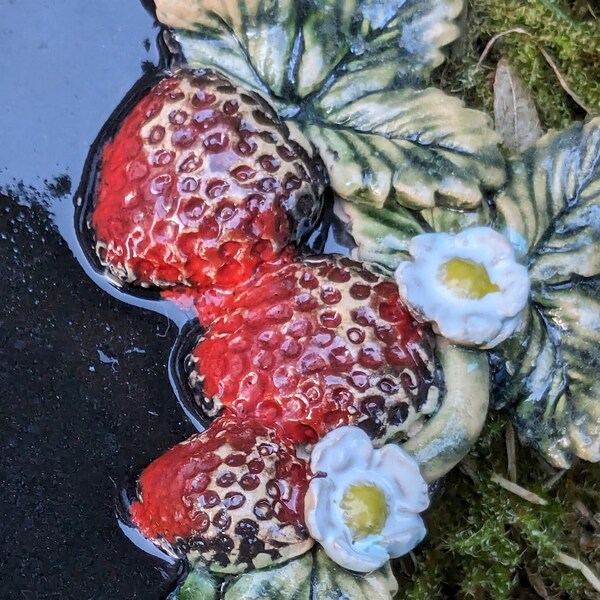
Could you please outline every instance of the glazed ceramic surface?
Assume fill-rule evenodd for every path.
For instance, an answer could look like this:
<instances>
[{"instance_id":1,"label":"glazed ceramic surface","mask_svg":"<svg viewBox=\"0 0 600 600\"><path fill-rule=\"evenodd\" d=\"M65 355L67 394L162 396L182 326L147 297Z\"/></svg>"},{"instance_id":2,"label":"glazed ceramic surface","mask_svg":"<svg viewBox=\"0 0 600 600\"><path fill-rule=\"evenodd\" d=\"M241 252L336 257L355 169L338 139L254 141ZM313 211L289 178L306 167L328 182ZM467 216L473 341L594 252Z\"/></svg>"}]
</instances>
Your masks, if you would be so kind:
<instances>
[{"instance_id":1,"label":"glazed ceramic surface","mask_svg":"<svg viewBox=\"0 0 600 600\"><path fill-rule=\"evenodd\" d=\"M173 350L173 377L190 410L207 428L148 465L124 508L127 524L187 566L188 573L171 598L391 598L397 589L388 561L412 550L425 533L420 514L428 506L427 486L443 476L467 454L483 427L489 404L510 409L523 440L539 449L554 464L567 467L574 456L598 461L600 440L595 346L599 333L597 225L599 121L545 136L526 155L506 161L488 117L427 85L432 70L443 62L442 50L460 34L455 21L462 8L461 1L327 2L156 0L156 13L164 38L165 71L141 83L104 131L76 203L80 241L91 262L129 295L175 303L193 321ZM335 245L342 230L351 244ZM346 256L327 253L334 246Z\"/></svg>"}]
</instances>

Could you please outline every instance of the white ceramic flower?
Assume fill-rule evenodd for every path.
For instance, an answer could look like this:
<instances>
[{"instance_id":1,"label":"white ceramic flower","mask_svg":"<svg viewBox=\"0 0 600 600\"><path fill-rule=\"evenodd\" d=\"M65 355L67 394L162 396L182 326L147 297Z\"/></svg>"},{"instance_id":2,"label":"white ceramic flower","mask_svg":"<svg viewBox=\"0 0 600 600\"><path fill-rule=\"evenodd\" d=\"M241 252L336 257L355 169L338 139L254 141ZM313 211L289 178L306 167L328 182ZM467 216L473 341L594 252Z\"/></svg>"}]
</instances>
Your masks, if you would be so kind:
<instances>
[{"instance_id":1,"label":"white ceramic flower","mask_svg":"<svg viewBox=\"0 0 600 600\"><path fill-rule=\"evenodd\" d=\"M320 543L329 557L341 566L354 571L367 572L380 568L390 559L406 554L424 538L427 531L419 514L429 506L428 487L421 475L416 461L398 446L390 444L376 450L367 434L357 427L345 426L330 432L315 445L311 455L311 469L316 476L310 483L305 500L305 519L312 537Z\"/></svg>"},{"instance_id":2,"label":"white ceramic flower","mask_svg":"<svg viewBox=\"0 0 600 600\"><path fill-rule=\"evenodd\" d=\"M501 234L488 227L467 228L458 234L438 233L417 235L411 241L408 249L414 260L400 263L395 275L401 293L411 309L420 318L430 322L437 333L456 343L483 348L492 348L509 337L518 326L529 297L530 283L527 269L516 261L515 252L509 241Z\"/></svg>"}]
</instances>

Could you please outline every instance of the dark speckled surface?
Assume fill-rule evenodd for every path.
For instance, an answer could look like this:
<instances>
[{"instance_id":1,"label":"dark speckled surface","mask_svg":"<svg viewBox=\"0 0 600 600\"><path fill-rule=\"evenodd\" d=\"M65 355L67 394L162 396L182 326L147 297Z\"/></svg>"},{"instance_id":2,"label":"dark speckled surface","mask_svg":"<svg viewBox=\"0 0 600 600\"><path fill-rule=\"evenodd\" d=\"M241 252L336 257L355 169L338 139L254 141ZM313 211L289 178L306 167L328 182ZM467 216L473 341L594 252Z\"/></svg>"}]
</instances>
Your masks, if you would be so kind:
<instances>
[{"instance_id":1,"label":"dark speckled surface","mask_svg":"<svg viewBox=\"0 0 600 600\"><path fill-rule=\"evenodd\" d=\"M168 586L163 563L144 554L129 542L115 523L114 495L123 478L193 432L174 396L167 377L168 354L178 331L164 317L123 303L101 291L86 275L56 229L50 213L66 208L78 183L88 150L101 126L130 87L157 58L153 19L136 0L105 0L91 3L78 0L0 0L0 191L0 480L0 598L122 599L137 598L162 599Z\"/></svg>"}]
</instances>

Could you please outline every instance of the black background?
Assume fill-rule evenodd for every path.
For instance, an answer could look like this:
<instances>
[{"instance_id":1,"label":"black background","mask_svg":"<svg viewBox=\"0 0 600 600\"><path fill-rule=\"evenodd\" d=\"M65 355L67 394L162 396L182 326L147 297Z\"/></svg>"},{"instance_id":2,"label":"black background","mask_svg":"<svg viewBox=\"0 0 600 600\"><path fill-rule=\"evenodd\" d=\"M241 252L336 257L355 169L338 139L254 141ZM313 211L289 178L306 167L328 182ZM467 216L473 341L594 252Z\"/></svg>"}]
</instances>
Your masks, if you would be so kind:
<instances>
[{"instance_id":1,"label":"black background","mask_svg":"<svg viewBox=\"0 0 600 600\"><path fill-rule=\"evenodd\" d=\"M68 234L68 215L88 151L102 125L135 81L158 62L155 40L158 33L153 18L137 0L0 0L0 544L0 599L158 599L164 597L173 569L136 548L121 532L115 520L115 495L127 476L194 431L178 405L167 378L167 359L178 330L164 316L125 304L100 290L82 269L55 225L62 220L62 232Z\"/></svg>"}]
</instances>

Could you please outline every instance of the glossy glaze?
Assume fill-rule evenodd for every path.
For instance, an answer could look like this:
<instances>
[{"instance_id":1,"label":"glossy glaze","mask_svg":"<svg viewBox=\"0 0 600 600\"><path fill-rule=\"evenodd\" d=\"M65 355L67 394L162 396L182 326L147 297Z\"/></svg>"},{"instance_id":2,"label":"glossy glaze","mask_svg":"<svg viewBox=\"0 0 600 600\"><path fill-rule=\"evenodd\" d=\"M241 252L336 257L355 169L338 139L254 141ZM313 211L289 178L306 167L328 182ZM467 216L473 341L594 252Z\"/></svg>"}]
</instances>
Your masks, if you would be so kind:
<instances>
[{"instance_id":1,"label":"glossy glaze","mask_svg":"<svg viewBox=\"0 0 600 600\"><path fill-rule=\"evenodd\" d=\"M347 424L358 424L380 444L398 431L406 438L419 429L419 422L437 409L439 392L433 353L434 343L429 329L417 323L403 304L393 281L350 259L329 256L309 258L294 262L259 278L233 301L226 313L215 320L192 353L193 367L190 380L206 413L215 416L224 406L243 419L249 416L280 426L296 443L313 443L332 429Z\"/></svg>"},{"instance_id":2,"label":"glossy glaze","mask_svg":"<svg viewBox=\"0 0 600 600\"><path fill-rule=\"evenodd\" d=\"M167 287L182 284L200 287L219 285L230 289L249 278L261 262L275 259L287 244L303 237L314 226L321 211L322 175L300 145L290 139L289 131L269 106L256 95L244 93L219 75L182 72L159 81L139 102L124 120L114 138L102 150L95 205L91 217L99 258L118 278L141 285Z\"/></svg>"},{"instance_id":3,"label":"glossy glaze","mask_svg":"<svg viewBox=\"0 0 600 600\"><path fill-rule=\"evenodd\" d=\"M312 544L304 523L304 498L308 482L308 466L304 460L297 458L293 447L278 430L256 420L241 421L229 416L217 420L211 427L176 446L148 466L140 476L138 498L130 507L131 519L144 535L159 544L167 543L170 549L209 561L211 569L222 572L239 572L281 561L305 552Z\"/></svg>"}]
</instances>

